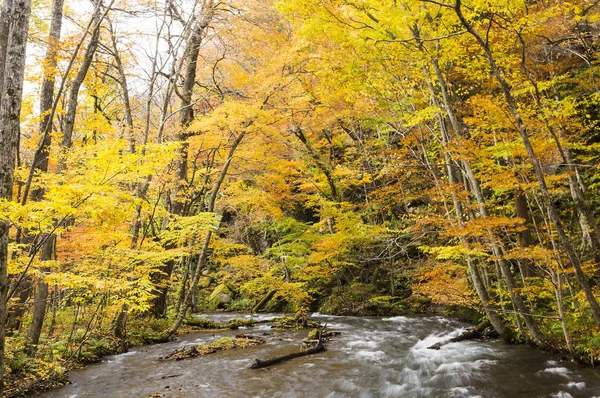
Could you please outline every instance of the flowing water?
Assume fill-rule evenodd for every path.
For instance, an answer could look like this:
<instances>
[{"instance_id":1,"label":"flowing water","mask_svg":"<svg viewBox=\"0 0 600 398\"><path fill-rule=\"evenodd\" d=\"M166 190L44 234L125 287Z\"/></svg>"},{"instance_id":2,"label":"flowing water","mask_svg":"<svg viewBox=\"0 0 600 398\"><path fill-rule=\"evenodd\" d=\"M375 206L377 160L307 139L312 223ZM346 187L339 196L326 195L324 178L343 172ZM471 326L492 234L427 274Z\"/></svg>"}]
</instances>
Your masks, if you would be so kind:
<instances>
[{"instance_id":1,"label":"flowing water","mask_svg":"<svg viewBox=\"0 0 600 398\"><path fill-rule=\"evenodd\" d=\"M600 370L582 367L570 362L559 362L558 357L522 346L508 345L498 341L485 342L471 341L447 344L439 350L428 350L427 346L460 334L467 325L442 317L403 316L386 318L337 317L314 314L315 319L342 333L327 344L328 352L295 359L264 370L248 369L255 357L262 359L297 351L306 331L271 331L267 323L245 331L234 331L195 333L184 336L179 341L136 348L127 353L106 358L104 362L71 372L69 378L73 384L38 396L47 398L114 397L148 397L152 395L168 397L331 397L575 397L600 397ZM267 345L228 351L180 361L162 361L157 358L184 346L208 342L224 336L232 336L241 332L259 335L266 333ZM223 323L241 315L221 314L206 317ZM259 315L256 319L265 319L276 315Z\"/></svg>"}]
</instances>

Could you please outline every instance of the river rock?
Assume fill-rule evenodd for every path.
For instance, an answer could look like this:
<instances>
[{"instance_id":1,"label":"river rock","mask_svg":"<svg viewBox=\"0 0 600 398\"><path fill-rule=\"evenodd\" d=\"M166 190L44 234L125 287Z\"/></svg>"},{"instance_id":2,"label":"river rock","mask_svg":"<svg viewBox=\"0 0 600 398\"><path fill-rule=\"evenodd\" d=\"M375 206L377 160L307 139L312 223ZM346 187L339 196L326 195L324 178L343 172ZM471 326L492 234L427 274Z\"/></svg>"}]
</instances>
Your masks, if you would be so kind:
<instances>
[{"instance_id":1,"label":"river rock","mask_svg":"<svg viewBox=\"0 0 600 398\"><path fill-rule=\"evenodd\" d=\"M213 291L208 298L208 307L211 309L218 309L231 302L232 298L234 294L233 290L225 284L220 284Z\"/></svg>"}]
</instances>

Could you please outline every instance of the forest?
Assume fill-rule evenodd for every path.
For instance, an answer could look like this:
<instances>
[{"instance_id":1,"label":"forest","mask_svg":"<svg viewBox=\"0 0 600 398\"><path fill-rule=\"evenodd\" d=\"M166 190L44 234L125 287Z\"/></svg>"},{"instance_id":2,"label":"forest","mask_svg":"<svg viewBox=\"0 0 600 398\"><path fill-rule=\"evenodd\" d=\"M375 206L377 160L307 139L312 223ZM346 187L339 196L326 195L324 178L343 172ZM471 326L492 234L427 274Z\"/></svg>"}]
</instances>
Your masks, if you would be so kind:
<instances>
[{"instance_id":1,"label":"forest","mask_svg":"<svg viewBox=\"0 0 600 398\"><path fill-rule=\"evenodd\" d=\"M505 341L538 347L591 365L600 363L600 72L600 0L0 0L0 396L15 396L61 381L67 370L135 346L165 341L188 330L191 313L223 311L370 316L440 313L477 324L485 322Z\"/></svg>"}]
</instances>

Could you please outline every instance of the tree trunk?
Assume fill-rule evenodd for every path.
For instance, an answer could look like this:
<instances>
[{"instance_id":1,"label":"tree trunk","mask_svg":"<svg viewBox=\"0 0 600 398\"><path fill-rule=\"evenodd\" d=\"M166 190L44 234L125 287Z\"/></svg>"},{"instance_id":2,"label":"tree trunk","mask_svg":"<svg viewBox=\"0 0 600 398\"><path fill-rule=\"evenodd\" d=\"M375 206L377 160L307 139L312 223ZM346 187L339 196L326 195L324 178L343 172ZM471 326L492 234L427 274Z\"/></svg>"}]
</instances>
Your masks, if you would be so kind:
<instances>
[{"instance_id":1,"label":"tree trunk","mask_svg":"<svg viewBox=\"0 0 600 398\"><path fill-rule=\"evenodd\" d=\"M538 115L543 121L546 128L552 137L564 163L567 167L569 184L572 198L574 202L576 211L579 215L580 226L582 233L582 242L583 246L588 245L594 252L596 259L600 258L600 229L599 229L589 204L584 195L584 189L578 180L578 172L577 168L574 164L573 157L569 148L562 145L560 136L545 115L538 85L533 75L527 66L526 62L525 41L521 33L516 32L522 45L521 58L521 67L534 89L533 93ZM558 127L559 132L562 130Z\"/></svg>"},{"instance_id":2,"label":"tree trunk","mask_svg":"<svg viewBox=\"0 0 600 398\"><path fill-rule=\"evenodd\" d=\"M330 190L330 199L333 201L338 202L342 199L339 196L334 175L331 166L327 164L327 162L323 160L321 156L313 147L304 133L302 129L298 126L294 126L292 132L300 141L305 147L317 167L322 171L325 176L329 186Z\"/></svg>"},{"instance_id":3,"label":"tree trunk","mask_svg":"<svg viewBox=\"0 0 600 398\"><path fill-rule=\"evenodd\" d=\"M526 229L519 233L519 239L520 247L523 248L528 247L533 245L533 237L531 233L531 220L526 195L522 190L518 189L515 193L515 198L516 216L525 220L523 227ZM522 261L520 268L521 273L524 278L532 276L532 268L530 262Z\"/></svg>"},{"instance_id":4,"label":"tree trunk","mask_svg":"<svg viewBox=\"0 0 600 398\"><path fill-rule=\"evenodd\" d=\"M3 18L8 19L9 27L6 48L2 55L5 59L4 75L0 95L0 198L12 201L15 160L20 132L20 117L27 42L28 31L31 9L31 0L14 0L10 9L6 7L11 5L9 1L5 1L6 12ZM7 266L8 260L8 241L9 223L0 221L0 397L4 391L4 362L8 284Z\"/></svg>"},{"instance_id":5,"label":"tree trunk","mask_svg":"<svg viewBox=\"0 0 600 398\"><path fill-rule=\"evenodd\" d=\"M26 351L29 356L34 356L37 350L46 312L48 295L48 286L44 279L43 275L36 279L32 322L27 335L27 347ZM43 263L53 259L54 247L54 241L55 237L53 236L47 238L41 250L40 259ZM49 271L48 267L43 267L39 270L42 274ZM44 239L46 237L42 234L40 238Z\"/></svg>"},{"instance_id":6,"label":"tree trunk","mask_svg":"<svg viewBox=\"0 0 600 398\"><path fill-rule=\"evenodd\" d=\"M277 290L271 290L262 298L260 302L255 305L252 309L251 313L256 313L262 310L268 303L277 292Z\"/></svg>"},{"instance_id":7,"label":"tree trunk","mask_svg":"<svg viewBox=\"0 0 600 398\"><path fill-rule=\"evenodd\" d=\"M487 229L489 240L492 251L498 262L502 276L506 284L512 302L524 318L527 329L536 345L545 346L543 335L539 329L535 320L530 314L529 309L521 297L517 292L517 286L514 279L509 265L503 256L503 252L501 243L497 242L497 239L492 230ZM466 176L469 181L472 192L476 199L479 206L480 213L483 218L489 218L489 213L486 207L482 191L480 185L467 161L462 161L466 171Z\"/></svg>"},{"instance_id":8,"label":"tree trunk","mask_svg":"<svg viewBox=\"0 0 600 398\"><path fill-rule=\"evenodd\" d=\"M118 83L121 87L124 109L124 118L126 134L129 144L129 149L131 153L135 153L135 147L134 126L131 104L130 99L129 88L126 75L118 49L117 39L111 23L109 23L110 32L111 34L112 54L116 64L115 66L119 75L119 79Z\"/></svg>"},{"instance_id":9,"label":"tree trunk","mask_svg":"<svg viewBox=\"0 0 600 398\"><path fill-rule=\"evenodd\" d=\"M561 275L553 270L551 270L551 276L552 282L555 292L556 301L562 328L563 334L567 348L573 359L576 357L576 352L574 348L569 335L565 317L564 306L562 292L562 288Z\"/></svg>"},{"instance_id":10,"label":"tree trunk","mask_svg":"<svg viewBox=\"0 0 600 398\"><path fill-rule=\"evenodd\" d=\"M115 322L114 331L115 336L120 339L126 339L126 326L128 318L128 310L129 308L127 304L123 304L118 316Z\"/></svg>"},{"instance_id":11,"label":"tree trunk","mask_svg":"<svg viewBox=\"0 0 600 398\"><path fill-rule=\"evenodd\" d=\"M0 10L0 93L3 92L3 86L4 82L5 70L7 58L7 50L9 34L10 20L10 15L12 7L13 0L4 0L4 1ZM2 95L0 94L0 108L2 105Z\"/></svg>"},{"instance_id":12,"label":"tree trunk","mask_svg":"<svg viewBox=\"0 0 600 398\"><path fill-rule=\"evenodd\" d=\"M34 156L32 168L44 173L48 173L48 160L51 143L52 121L50 116L54 100L54 90L56 69L63 14L63 0L54 0L53 4L51 25L48 40L48 45L44 62L44 74L40 94L40 110L41 118L39 128L42 138L41 144ZM47 306L48 286L43 276L36 278L36 290L34 296L33 318L27 336L28 341L27 353L31 356L35 355L42 329ZM43 233L38 238L43 242L39 259L43 262L52 260L55 243L55 236L46 237ZM31 191L31 200L36 201L41 201L45 192L41 186ZM50 270L46 267L41 267L40 272L44 273ZM23 197L22 204L27 200L26 192Z\"/></svg>"},{"instance_id":13,"label":"tree trunk","mask_svg":"<svg viewBox=\"0 0 600 398\"><path fill-rule=\"evenodd\" d=\"M214 13L214 0L207 0L204 4L202 11L202 17L198 19L187 46L184 53L185 66L183 73L183 85L180 93L178 93L181 100L179 121L180 129L177 139L181 144L176 162L177 176L178 179L172 203L171 213L179 215L183 215L186 199L178 196L187 183L188 165L188 143L186 142L188 134L188 127L194 119L194 110L192 101L193 91L195 84L199 52L207 31L209 25L212 20Z\"/></svg>"},{"instance_id":14,"label":"tree trunk","mask_svg":"<svg viewBox=\"0 0 600 398\"><path fill-rule=\"evenodd\" d=\"M32 280L29 276L25 276L20 282L18 286L13 285L13 288L17 289L18 293L14 292L19 302L12 304L8 309L7 329L9 334L16 333L20 330L28 299L29 299L32 291Z\"/></svg>"},{"instance_id":15,"label":"tree trunk","mask_svg":"<svg viewBox=\"0 0 600 398\"><path fill-rule=\"evenodd\" d=\"M76 76L71 85L66 113L64 117L63 134L61 146L65 151L72 146L72 138L78 102L79 91L86 77L92 62L99 43L100 27L103 18L99 0L94 13L94 26L90 40L84 54L82 63ZM64 169L64 158L59 163L59 170Z\"/></svg>"}]
</instances>

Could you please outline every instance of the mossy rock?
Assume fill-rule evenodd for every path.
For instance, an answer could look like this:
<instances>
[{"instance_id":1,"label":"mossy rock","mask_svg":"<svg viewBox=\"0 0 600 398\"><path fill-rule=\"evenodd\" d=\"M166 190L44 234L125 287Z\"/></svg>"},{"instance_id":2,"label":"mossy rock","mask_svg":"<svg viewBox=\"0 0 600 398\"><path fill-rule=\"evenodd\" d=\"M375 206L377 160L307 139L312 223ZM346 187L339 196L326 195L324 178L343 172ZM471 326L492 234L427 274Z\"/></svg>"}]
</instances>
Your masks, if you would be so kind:
<instances>
[{"instance_id":1,"label":"mossy rock","mask_svg":"<svg viewBox=\"0 0 600 398\"><path fill-rule=\"evenodd\" d=\"M374 316L382 316L403 315L409 313L408 305L405 300L399 300L398 298L391 296L377 296L369 299L364 306L364 314Z\"/></svg>"},{"instance_id":2,"label":"mossy rock","mask_svg":"<svg viewBox=\"0 0 600 398\"><path fill-rule=\"evenodd\" d=\"M215 310L216 309L225 307L229 303L231 302L234 296L234 290L226 284L219 284L213 291L209 296L207 300L207 304L208 308Z\"/></svg>"},{"instance_id":3,"label":"mossy rock","mask_svg":"<svg viewBox=\"0 0 600 398\"><path fill-rule=\"evenodd\" d=\"M198 284L198 288L203 289L208 288L212 282L212 278L205 276L204 276L200 278Z\"/></svg>"},{"instance_id":4,"label":"mossy rock","mask_svg":"<svg viewBox=\"0 0 600 398\"><path fill-rule=\"evenodd\" d=\"M292 329L292 330L312 328L318 328L321 326L319 322L313 320L307 317L306 314L298 314L294 316L286 316L279 318L273 319L273 328L279 330Z\"/></svg>"},{"instance_id":5,"label":"mossy rock","mask_svg":"<svg viewBox=\"0 0 600 398\"><path fill-rule=\"evenodd\" d=\"M307 340L317 340L319 337L320 330L316 328L314 328L310 330L308 336L307 335Z\"/></svg>"}]
</instances>

